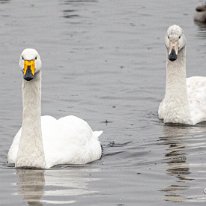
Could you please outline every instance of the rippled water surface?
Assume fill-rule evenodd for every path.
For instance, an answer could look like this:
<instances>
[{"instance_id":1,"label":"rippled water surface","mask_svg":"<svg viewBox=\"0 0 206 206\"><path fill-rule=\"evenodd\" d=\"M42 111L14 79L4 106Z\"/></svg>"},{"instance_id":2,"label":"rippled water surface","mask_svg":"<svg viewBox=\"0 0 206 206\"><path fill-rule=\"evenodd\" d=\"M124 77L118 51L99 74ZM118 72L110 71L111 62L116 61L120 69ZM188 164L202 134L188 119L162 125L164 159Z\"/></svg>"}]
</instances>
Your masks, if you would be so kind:
<instances>
[{"instance_id":1,"label":"rippled water surface","mask_svg":"<svg viewBox=\"0 0 206 206\"><path fill-rule=\"evenodd\" d=\"M165 126L157 117L158 106L164 93L165 75L165 58L164 35L168 26L175 23L183 26L187 39L187 75L206 75L205 59L206 55L206 30L203 26L194 24L193 19L194 9L198 2L194 0L155 0L56 0L49 1L35 0L0 0L0 201L0 205L4 206L13 205L18 206L64 205L93 206L114 205L118 206L131 205L205 205L206 199L206 142L206 124L190 127ZM43 64L42 113L52 115L58 118L68 114L76 115L88 121L92 128L105 130L101 140L104 150L103 159L84 166L75 166L56 167L50 170L41 171L37 170L17 170L7 165L6 159L8 150L13 138L21 124L21 86L22 76L18 66L18 60L21 50L26 47L32 47L37 48L42 57Z\"/></svg>"}]
</instances>

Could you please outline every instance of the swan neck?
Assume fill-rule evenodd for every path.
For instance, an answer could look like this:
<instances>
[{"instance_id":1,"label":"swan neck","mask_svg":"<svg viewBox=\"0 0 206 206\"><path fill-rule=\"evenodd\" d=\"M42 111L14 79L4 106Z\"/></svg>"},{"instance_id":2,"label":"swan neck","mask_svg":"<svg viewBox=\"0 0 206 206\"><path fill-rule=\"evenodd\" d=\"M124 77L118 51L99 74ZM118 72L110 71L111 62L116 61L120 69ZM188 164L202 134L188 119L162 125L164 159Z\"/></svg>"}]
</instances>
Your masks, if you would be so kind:
<instances>
[{"instance_id":1,"label":"swan neck","mask_svg":"<svg viewBox=\"0 0 206 206\"><path fill-rule=\"evenodd\" d=\"M186 51L185 46L179 53L176 61L170 61L167 55L166 72L166 93L165 98L166 104L168 108L166 108L167 112L167 117L168 115L171 119L171 116L177 117L179 116L186 121L181 123L188 123L189 119L190 119L189 108L186 79ZM181 121L179 120L173 120L176 121Z\"/></svg>"},{"instance_id":2,"label":"swan neck","mask_svg":"<svg viewBox=\"0 0 206 206\"><path fill-rule=\"evenodd\" d=\"M19 148L17 156L17 167L27 167L44 168L45 163L42 137L41 122L41 76L40 71L33 80L29 81L23 80L22 86L23 102L23 112L22 129Z\"/></svg>"},{"instance_id":3,"label":"swan neck","mask_svg":"<svg viewBox=\"0 0 206 206\"><path fill-rule=\"evenodd\" d=\"M29 121L36 120L40 120L41 114L41 77L39 73L32 81L29 81L23 80L22 86L23 102L23 123L27 123Z\"/></svg>"},{"instance_id":4,"label":"swan neck","mask_svg":"<svg viewBox=\"0 0 206 206\"><path fill-rule=\"evenodd\" d=\"M184 47L179 53L176 61L170 61L167 57L167 61L166 78L166 94L172 95L171 94L171 93L177 97L178 95L180 96L182 96L183 92L185 97L187 95L186 82L186 52ZM177 92L178 91L180 92ZM181 92L181 95L180 94Z\"/></svg>"}]
</instances>

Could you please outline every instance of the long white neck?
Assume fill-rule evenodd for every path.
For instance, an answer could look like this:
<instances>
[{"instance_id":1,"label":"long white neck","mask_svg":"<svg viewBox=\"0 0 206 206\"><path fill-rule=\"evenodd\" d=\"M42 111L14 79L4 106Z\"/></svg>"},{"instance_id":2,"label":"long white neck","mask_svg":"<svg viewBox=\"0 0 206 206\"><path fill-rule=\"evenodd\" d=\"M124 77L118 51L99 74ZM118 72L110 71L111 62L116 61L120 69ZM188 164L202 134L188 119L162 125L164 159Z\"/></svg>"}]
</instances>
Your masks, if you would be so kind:
<instances>
[{"instance_id":1,"label":"long white neck","mask_svg":"<svg viewBox=\"0 0 206 206\"><path fill-rule=\"evenodd\" d=\"M45 158L44 154L42 137L41 124L41 76L40 71L33 80L29 81L23 80L22 86L23 100L23 114L22 129L20 141L19 148L17 156L16 167L26 167L45 168Z\"/></svg>"},{"instance_id":2,"label":"long white neck","mask_svg":"<svg viewBox=\"0 0 206 206\"><path fill-rule=\"evenodd\" d=\"M191 124L191 121L188 100L187 92L186 77L186 51L185 46L179 53L176 61L169 61L167 56L166 71L166 81L165 108L165 115L164 122L180 123L187 124Z\"/></svg>"}]
</instances>

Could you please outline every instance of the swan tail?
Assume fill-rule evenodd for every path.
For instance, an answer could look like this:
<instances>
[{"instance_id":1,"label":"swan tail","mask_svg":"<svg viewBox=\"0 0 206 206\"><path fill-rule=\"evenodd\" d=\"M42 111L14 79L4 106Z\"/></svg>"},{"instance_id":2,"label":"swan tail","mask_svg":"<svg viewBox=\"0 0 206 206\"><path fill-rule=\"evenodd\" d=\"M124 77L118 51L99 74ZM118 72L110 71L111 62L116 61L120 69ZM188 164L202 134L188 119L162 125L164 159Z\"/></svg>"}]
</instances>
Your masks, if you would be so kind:
<instances>
[{"instance_id":1,"label":"swan tail","mask_svg":"<svg viewBox=\"0 0 206 206\"><path fill-rule=\"evenodd\" d=\"M99 138L99 136L104 132L102 131L94 131L93 133L93 137L97 139Z\"/></svg>"}]
</instances>

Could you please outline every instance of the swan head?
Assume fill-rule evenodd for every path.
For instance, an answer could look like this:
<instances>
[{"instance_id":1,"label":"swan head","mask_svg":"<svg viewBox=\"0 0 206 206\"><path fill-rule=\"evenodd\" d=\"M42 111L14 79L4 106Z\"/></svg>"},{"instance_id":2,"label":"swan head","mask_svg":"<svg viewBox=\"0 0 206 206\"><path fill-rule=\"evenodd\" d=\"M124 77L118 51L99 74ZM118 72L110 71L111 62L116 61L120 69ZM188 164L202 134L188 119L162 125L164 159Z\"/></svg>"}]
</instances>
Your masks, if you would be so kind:
<instances>
[{"instance_id":1,"label":"swan head","mask_svg":"<svg viewBox=\"0 0 206 206\"><path fill-rule=\"evenodd\" d=\"M168 51L168 59L171 61L175 61L177 59L178 55L179 52L185 47L186 43L186 39L184 35L183 30L180 26L176 25L173 25L168 28L165 38L165 44Z\"/></svg>"},{"instance_id":2,"label":"swan head","mask_svg":"<svg viewBox=\"0 0 206 206\"><path fill-rule=\"evenodd\" d=\"M196 7L196 12L205 12L206 10L206 3L205 3L203 4L202 4Z\"/></svg>"},{"instance_id":3,"label":"swan head","mask_svg":"<svg viewBox=\"0 0 206 206\"><path fill-rule=\"evenodd\" d=\"M20 68L23 74L23 78L27 81L30 81L35 78L36 74L40 72L42 64L41 61L40 56L36 50L35 49L27 48L28 49L24 49L20 56L19 63Z\"/></svg>"}]
</instances>

